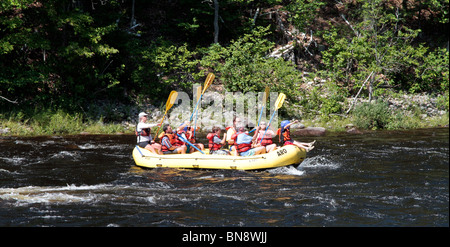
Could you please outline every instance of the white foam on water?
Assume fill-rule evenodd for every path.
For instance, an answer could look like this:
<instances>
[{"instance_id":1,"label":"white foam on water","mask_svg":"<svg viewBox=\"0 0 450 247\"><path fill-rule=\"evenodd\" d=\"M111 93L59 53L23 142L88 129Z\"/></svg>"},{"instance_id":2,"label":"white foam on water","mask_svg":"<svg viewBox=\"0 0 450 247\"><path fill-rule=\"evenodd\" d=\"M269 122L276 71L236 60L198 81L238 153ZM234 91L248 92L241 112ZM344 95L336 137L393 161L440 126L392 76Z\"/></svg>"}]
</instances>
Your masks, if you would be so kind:
<instances>
[{"instance_id":1,"label":"white foam on water","mask_svg":"<svg viewBox=\"0 0 450 247\"><path fill-rule=\"evenodd\" d=\"M8 170L4 169L0 169L0 174L4 174L15 175L21 174L18 172L12 172Z\"/></svg>"},{"instance_id":2,"label":"white foam on water","mask_svg":"<svg viewBox=\"0 0 450 247\"><path fill-rule=\"evenodd\" d=\"M106 144L104 145L98 145L97 148L108 149L121 149L129 147L129 145L119 144L112 145Z\"/></svg>"},{"instance_id":3,"label":"white foam on water","mask_svg":"<svg viewBox=\"0 0 450 247\"><path fill-rule=\"evenodd\" d=\"M316 156L308 158L307 158L301 163L299 167L304 168L320 168L337 169L341 167L341 165L337 162L330 159L330 158L323 155L318 155L320 156Z\"/></svg>"},{"instance_id":4,"label":"white foam on water","mask_svg":"<svg viewBox=\"0 0 450 247\"><path fill-rule=\"evenodd\" d=\"M120 144L98 144L86 143L82 145L76 145L81 149L118 149L126 147L128 147L128 145Z\"/></svg>"},{"instance_id":5,"label":"white foam on water","mask_svg":"<svg viewBox=\"0 0 450 247\"><path fill-rule=\"evenodd\" d=\"M99 146L88 143L87 143L83 145L78 145L78 149L79 148L83 150L88 149L94 149L99 148Z\"/></svg>"},{"instance_id":6,"label":"white foam on water","mask_svg":"<svg viewBox=\"0 0 450 247\"><path fill-rule=\"evenodd\" d=\"M17 140L13 143L23 145L32 145L32 143L30 142L26 142L21 140Z\"/></svg>"},{"instance_id":7,"label":"white foam on water","mask_svg":"<svg viewBox=\"0 0 450 247\"><path fill-rule=\"evenodd\" d=\"M73 195L66 193L48 193L48 192L32 194L24 194L11 192L11 193L0 194L0 198L4 200L13 200L20 205L24 204L39 203L45 204L62 203L67 203L88 202L94 200L94 196L88 194L87 196L77 195Z\"/></svg>"},{"instance_id":8,"label":"white foam on water","mask_svg":"<svg viewBox=\"0 0 450 247\"><path fill-rule=\"evenodd\" d=\"M291 175L300 176L304 175L305 172L303 171L301 171L296 168L292 166L288 166L286 167L280 167L272 169L269 169L268 172L272 174L278 174Z\"/></svg>"},{"instance_id":9,"label":"white foam on water","mask_svg":"<svg viewBox=\"0 0 450 247\"><path fill-rule=\"evenodd\" d=\"M100 195L90 192L100 190L109 189L111 185L99 184L101 185L85 186L81 186L69 185L61 187L49 187L31 186L15 188L0 188L0 199L7 201L11 201L16 203L16 205L20 205L36 203L49 204L59 204L82 203L94 201L98 199Z\"/></svg>"},{"instance_id":10,"label":"white foam on water","mask_svg":"<svg viewBox=\"0 0 450 247\"><path fill-rule=\"evenodd\" d=\"M237 201L245 201L248 199L243 195L239 196L233 195L224 194L220 193L214 193L213 196L225 198L229 198Z\"/></svg>"},{"instance_id":11,"label":"white foam on water","mask_svg":"<svg viewBox=\"0 0 450 247\"><path fill-rule=\"evenodd\" d=\"M172 189L172 186L170 184L163 182L155 182L150 184L149 188L154 189Z\"/></svg>"},{"instance_id":12,"label":"white foam on water","mask_svg":"<svg viewBox=\"0 0 450 247\"><path fill-rule=\"evenodd\" d=\"M0 157L0 160L2 160L6 162L7 163L15 165L20 165L25 161L28 159L24 157Z\"/></svg>"},{"instance_id":13,"label":"white foam on water","mask_svg":"<svg viewBox=\"0 0 450 247\"><path fill-rule=\"evenodd\" d=\"M156 201L154 196L150 196L146 198L147 202L151 204L156 204Z\"/></svg>"},{"instance_id":14,"label":"white foam on water","mask_svg":"<svg viewBox=\"0 0 450 247\"><path fill-rule=\"evenodd\" d=\"M51 156L52 159L67 158L69 157L72 158L76 159L80 157L80 154L76 152L62 151L58 153Z\"/></svg>"},{"instance_id":15,"label":"white foam on water","mask_svg":"<svg viewBox=\"0 0 450 247\"><path fill-rule=\"evenodd\" d=\"M202 180L217 179L221 179L225 178L225 175L221 174L217 174L219 175L208 175L199 177L197 178L193 178L197 180Z\"/></svg>"},{"instance_id":16,"label":"white foam on water","mask_svg":"<svg viewBox=\"0 0 450 247\"><path fill-rule=\"evenodd\" d=\"M46 141L38 143L40 144L38 145L43 146L54 145L56 142L54 140L48 140Z\"/></svg>"}]
</instances>

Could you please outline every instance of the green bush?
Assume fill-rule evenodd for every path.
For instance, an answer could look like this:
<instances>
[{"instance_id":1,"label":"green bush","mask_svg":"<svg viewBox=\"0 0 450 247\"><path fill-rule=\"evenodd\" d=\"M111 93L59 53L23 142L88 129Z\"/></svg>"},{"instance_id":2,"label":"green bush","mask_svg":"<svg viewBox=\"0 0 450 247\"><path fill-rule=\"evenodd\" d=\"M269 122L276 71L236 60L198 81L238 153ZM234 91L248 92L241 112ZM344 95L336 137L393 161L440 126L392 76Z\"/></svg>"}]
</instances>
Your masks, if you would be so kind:
<instances>
[{"instance_id":1,"label":"green bush","mask_svg":"<svg viewBox=\"0 0 450 247\"><path fill-rule=\"evenodd\" d=\"M379 100L377 102L371 103L366 102L356 106L353 112L353 116L355 117L355 124L358 128L365 129L383 129L389 123L390 119L390 112L388 104L389 103Z\"/></svg>"},{"instance_id":2,"label":"green bush","mask_svg":"<svg viewBox=\"0 0 450 247\"><path fill-rule=\"evenodd\" d=\"M0 129L8 128L9 130L8 135L31 136L48 135L67 135L78 134L82 132L87 132L93 134L104 134L127 133L131 133L135 130L126 127L119 123L104 123L103 118L96 120L88 119L79 113L70 114L61 110L54 111L49 109L39 111L36 109L32 114L30 111L30 117L22 112L4 114L0 114Z\"/></svg>"},{"instance_id":3,"label":"green bush","mask_svg":"<svg viewBox=\"0 0 450 247\"><path fill-rule=\"evenodd\" d=\"M326 119L330 118L330 114L342 113L343 109L343 104L340 104L345 102L348 93L345 89L340 87L334 83L326 83L326 87L327 95L324 97L322 97L322 103L321 110L322 116Z\"/></svg>"},{"instance_id":4,"label":"green bush","mask_svg":"<svg viewBox=\"0 0 450 247\"><path fill-rule=\"evenodd\" d=\"M25 122L23 123L29 125L31 133L29 134L40 135L67 134L71 134L78 133L83 130L83 119L82 115L78 113L71 115L61 110L55 112L50 110L46 110L35 114L31 119L23 121Z\"/></svg>"},{"instance_id":5,"label":"green bush","mask_svg":"<svg viewBox=\"0 0 450 247\"><path fill-rule=\"evenodd\" d=\"M438 100L437 105L439 109L446 110L448 113L449 109L449 89L442 94L443 95L438 96Z\"/></svg>"}]
</instances>

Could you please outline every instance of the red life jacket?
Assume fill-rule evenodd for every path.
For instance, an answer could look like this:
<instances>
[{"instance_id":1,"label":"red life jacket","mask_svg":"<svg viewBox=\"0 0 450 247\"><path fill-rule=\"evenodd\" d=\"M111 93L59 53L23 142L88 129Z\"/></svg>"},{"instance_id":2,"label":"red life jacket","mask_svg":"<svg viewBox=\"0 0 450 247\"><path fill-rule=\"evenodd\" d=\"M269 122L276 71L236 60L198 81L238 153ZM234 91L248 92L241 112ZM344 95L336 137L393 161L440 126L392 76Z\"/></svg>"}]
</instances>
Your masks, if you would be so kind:
<instances>
[{"instance_id":1,"label":"red life jacket","mask_svg":"<svg viewBox=\"0 0 450 247\"><path fill-rule=\"evenodd\" d=\"M236 149L238 153L245 152L251 149L251 143L244 143L240 144L236 144L236 148ZM235 139L235 143L236 143L237 137L237 136L241 134L246 134L243 132L239 132L241 133L237 133Z\"/></svg>"},{"instance_id":2,"label":"red life jacket","mask_svg":"<svg viewBox=\"0 0 450 247\"><path fill-rule=\"evenodd\" d=\"M183 135L182 136L183 132L185 136L188 141L193 144L194 143L196 142L195 137L194 139L193 131L187 130L188 131L183 130L179 130L178 132L177 130L177 134L181 135L182 137ZM183 145L185 144L179 137L178 140L177 144L179 145ZM190 139L189 137L190 135Z\"/></svg>"},{"instance_id":3,"label":"red life jacket","mask_svg":"<svg viewBox=\"0 0 450 247\"><path fill-rule=\"evenodd\" d=\"M260 136L257 141L259 143L260 143L260 141L262 146L265 146L273 144L272 137L270 136L265 135L262 141L262 143L261 140ZM263 132L262 134L264 134Z\"/></svg>"},{"instance_id":4,"label":"red life jacket","mask_svg":"<svg viewBox=\"0 0 450 247\"><path fill-rule=\"evenodd\" d=\"M222 146L222 144L220 144L214 143L214 138L216 135L219 139L220 138L217 134L213 133L209 133L207 136L207 138L209 141L208 148L209 146L210 152L213 151L220 150L220 149Z\"/></svg>"},{"instance_id":5,"label":"red life jacket","mask_svg":"<svg viewBox=\"0 0 450 247\"><path fill-rule=\"evenodd\" d=\"M236 146L237 144L236 143L237 137L239 133L236 133L232 134L232 135L230 139L233 140L233 144L231 145Z\"/></svg>"},{"instance_id":6,"label":"red life jacket","mask_svg":"<svg viewBox=\"0 0 450 247\"><path fill-rule=\"evenodd\" d=\"M174 135L176 139L175 145L177 146L181 146L185 144L175 133ZM182 131L177 131L177 135L178 133L181 137L183 133L186 133L185 132L181 130ZM186 137L187 140L187 134L185 134ZM190 141L189 139L188 141Z\"/></svg>"},{"instance_id":7,"label":"red life jacket","mask_svg":"<svg viewBox=\"0 0 450 247\"><path fill-rule=\"evenodd\" d=\"M193 134L193 131L191 130L189 130L185 132L186 137L189 142L194 143L196 142L195 138ZM189 137L190 135L190 139Z\"/></svg>"}]
</instances>

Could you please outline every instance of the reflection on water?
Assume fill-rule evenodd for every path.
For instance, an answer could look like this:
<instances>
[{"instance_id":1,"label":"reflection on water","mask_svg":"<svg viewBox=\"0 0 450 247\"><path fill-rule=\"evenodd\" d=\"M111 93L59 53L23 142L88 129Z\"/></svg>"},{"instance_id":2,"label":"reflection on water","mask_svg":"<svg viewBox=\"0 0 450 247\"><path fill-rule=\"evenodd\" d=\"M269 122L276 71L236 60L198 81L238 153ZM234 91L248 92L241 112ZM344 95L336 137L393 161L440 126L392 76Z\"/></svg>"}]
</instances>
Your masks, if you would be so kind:
<instances>
[{"instance_id":1,"label":"reflection on water","mask_svg":"<svg viewBox=\"0 0 450 247\"><path fill-rule=\"evenodd\" d=\"M316 138L316 147L299 167L290 166L262 171L160 169L143 169L135 166L131 156L134 138L130 136L82 136L26 138L2 137L0 141L0 219L0 226L448 226L449 180L448 128L412 131L374 132L362 135L334 134ZM302 138L308 142L314 138Z\"/></svg>"}]
</instances>

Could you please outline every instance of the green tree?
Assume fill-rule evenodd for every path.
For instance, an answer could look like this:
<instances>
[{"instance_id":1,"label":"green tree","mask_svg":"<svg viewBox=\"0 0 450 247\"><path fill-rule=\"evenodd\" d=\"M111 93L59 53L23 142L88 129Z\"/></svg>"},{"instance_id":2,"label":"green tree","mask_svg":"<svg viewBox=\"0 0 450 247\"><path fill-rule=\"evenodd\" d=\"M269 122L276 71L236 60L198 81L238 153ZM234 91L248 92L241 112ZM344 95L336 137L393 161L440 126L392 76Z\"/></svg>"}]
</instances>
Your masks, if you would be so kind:
<instances>
[{"instance_id":1,"label":"green tree","mask_svg":"<svg viewBox=\"0 0 450 247\"><path fill-rule=\"evenodd\" d=\"M321 7L325 5L325 1L320 1L298 0L292 0L287 4L285 8L290 12L290 19L292 23L297 29L306 31L306 29L310 28L314 19L318 16L318 12Z\"/></svg>"},{"instance_id":2,"label":"green tree","mask_svg":"<svg viewBox=\"0 0 450 247\"><path fill-rule=\"evenodd\" d=\"M110 22L98 21L96 15L110 10L117 2L109 1L103 10L99 8L94 12L90 7L91 1L65 1L47 0L38 2L32 1L18 1L2 2L2 6L0 22L0 42L1 46L0 51L0 94L14 98L18 98L22 105L32 105L39 104L47 106L62 106L73 109L80 107L85 99L93 98L110 88L114 88L119 82L118 78L123 72L124 65L114 58L120 52L104 39L113 32L117 31L117 26L114 20L110 18Z\"/></svg>"},{"instance_id":3,"label":"green tree","mask_svg":"<svg viewBox=\"0 0 450 247\"><path fill-rule=\"evenodd\" d=\"M274 43L269 41L266 37L270 34L269 26L265 27L257 27L250 32L239 39L231 42L229 46L223 47L217 44L215 44L206 49L200 63L202 67L213 68L220 80L228 91L239 91L244 93L249 92L259 92L263 91L266 85L270 87L271 91L286 93L289 102L297 102L301 94L300 86L302 82L301 75L292 62L274 58L268 57L269 51L274 48Z\"/></svg>"},{"instance_id":4,"label":"green tree","mask_svg":"<svg viewBox=\"0 0 450 247\"><path fill-rule=\"evenodd\" d=\"M404 71L412 64L417 65L417 52L411 44L414 39L421 30L414 30L407 27L403 21L401 12L399 12L399 8L391 7L386 7L381 0L372 0L368 1L358 1L358 5L360 10L356 15L351 16L350 22L344 14L340 14L348 25L346 29L341 29L333 28L331 32L323 37L330 45L329 49L323 53L324 62L329 74L334 80L343 82L347 85L354 85L359 88L362 82L371 74L367 84L369 99L371 101L374 90L381 84L395 85L396 82L392 80L395 75Z\"/></svg>"},{"instance_id":5,"label":"green tree","mask_svg":"<svg viewBox=\"0 0 450 247\"><path fill-rule=\"evenodd\" d=\"M448 64L449 58L449 51L444 48L434 50L430 52L423 56L423 60L415 69L415 77L412 83L411 82L410 92L430 91L433 89L444 92L448 92L449 88L449 68Z\"/></svg>"}]
</instances>

